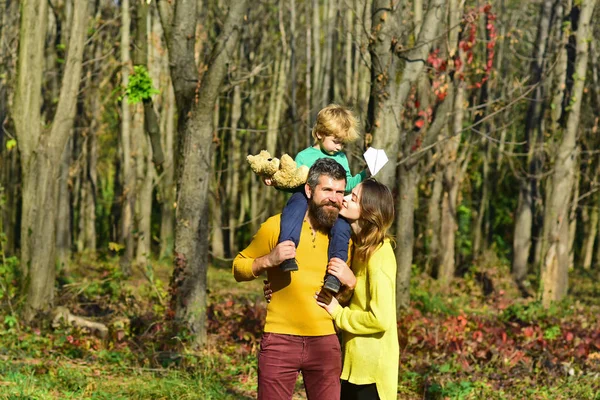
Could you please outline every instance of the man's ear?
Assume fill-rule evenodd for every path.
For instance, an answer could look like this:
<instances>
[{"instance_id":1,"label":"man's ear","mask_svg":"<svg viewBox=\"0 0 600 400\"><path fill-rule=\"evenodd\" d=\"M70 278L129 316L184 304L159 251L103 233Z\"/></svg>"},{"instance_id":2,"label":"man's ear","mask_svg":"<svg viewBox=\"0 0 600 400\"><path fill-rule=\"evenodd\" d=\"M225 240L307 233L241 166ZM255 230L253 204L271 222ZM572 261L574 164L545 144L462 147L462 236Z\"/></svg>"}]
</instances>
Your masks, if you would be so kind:
<instances>
[{"instance_id":1,"label":"man's ear","mask_svg":"<svg viewBox=\"0 0 600 400\"><path fill-rule=\"evenodd\" d=\"M312 194L310 186L306 183L305 186L305 192L308 199L310 199L312 195Z\"/></svg>"}]
</instances>

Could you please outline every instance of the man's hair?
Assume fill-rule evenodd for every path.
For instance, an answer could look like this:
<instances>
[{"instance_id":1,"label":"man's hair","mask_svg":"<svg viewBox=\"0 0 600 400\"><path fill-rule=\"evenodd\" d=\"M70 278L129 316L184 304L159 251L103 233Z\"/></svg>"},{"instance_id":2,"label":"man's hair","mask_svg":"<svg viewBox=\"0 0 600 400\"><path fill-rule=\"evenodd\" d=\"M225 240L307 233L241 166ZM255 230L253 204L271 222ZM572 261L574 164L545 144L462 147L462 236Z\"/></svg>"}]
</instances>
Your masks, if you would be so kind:
<instances>
[{"instance_id":1,"label":"man's hair","mask_svg":"<svg viewBox=\"0 0 600 400\"><path fill-rule=\"evenodd\" d=\"M373 178L369 178L360 184L361 189L360 200L360 213L359 224L361 227L360 233L354 238L355 252L357 259L364 261L368 261L371 256L383 242L386 238L390 238L388 231L394 220L394 198L389 188L385 185L377 181Z\"/></svg>"},{"instance_id":2,"label":"man's hair","mask_svg":"<svg viewBox=\"0 0 600 400\"><path fill-rule=\"evenodd\" d=\"M346 172L344 168L335 160L330 158L325 157L319 159L313 164L309 170L308 174L307 183L312 190L314 190L318 184L321 176L327 176L335 180L342 180L346 181Z\"/></svg>"},{"instance_id":3,"label":"man's hair","mask_svg":"<svg viewBox=\"0 0 600 400\"><path fill-rule=\"evenodd\" d=\"M358 119L351 110L343 106L335 104L331 104L320 110L317 116L315 124L312 130L312 135L316 142L319 140L317 135L326 136L332 136L340 140L345 144L356 141L359 137L358 128Z\"/></svg>"}]
</instances>

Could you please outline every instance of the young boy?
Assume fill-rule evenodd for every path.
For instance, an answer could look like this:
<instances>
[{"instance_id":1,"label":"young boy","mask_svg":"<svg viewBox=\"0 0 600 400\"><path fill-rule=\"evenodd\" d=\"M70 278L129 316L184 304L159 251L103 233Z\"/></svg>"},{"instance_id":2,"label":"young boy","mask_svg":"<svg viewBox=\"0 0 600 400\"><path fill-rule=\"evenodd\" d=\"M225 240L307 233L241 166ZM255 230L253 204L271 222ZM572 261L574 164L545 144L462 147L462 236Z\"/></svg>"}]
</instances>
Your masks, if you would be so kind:
<instances>
[{"instance_id":1,"label":"young boy","mask_svg":"<svg viewBox=\"0 0 600 400\"><path fill-rule=\"evenodd\" d=\"M295 159L298 166L305 165L310 168L316 160L325 157L335 159L347 172L347 182L345 191L349 192L367 177L366 169L354 176L351 174L347 157L342 151L345 144L353 142L359 138L357 127L358 123L357 119L350 110L340 105L331 104L319 111L312 133L315 144L298 153ZM278 243L290 240L298 247L302 224L308 207L308 200L304 191L304 186L301 186L290 198L282 212L281 219L280 233ZM336 257L348 261L348 244L351 233L351 229L348 223L340 216L331 230L328 256L329 260ZM335 276L327 274L324 283L324 288L336 293L340 290L340 282ZM299 269L295 259L288 259L280 265L282 271L295 271Z\"/></svg>"}]
</instances>

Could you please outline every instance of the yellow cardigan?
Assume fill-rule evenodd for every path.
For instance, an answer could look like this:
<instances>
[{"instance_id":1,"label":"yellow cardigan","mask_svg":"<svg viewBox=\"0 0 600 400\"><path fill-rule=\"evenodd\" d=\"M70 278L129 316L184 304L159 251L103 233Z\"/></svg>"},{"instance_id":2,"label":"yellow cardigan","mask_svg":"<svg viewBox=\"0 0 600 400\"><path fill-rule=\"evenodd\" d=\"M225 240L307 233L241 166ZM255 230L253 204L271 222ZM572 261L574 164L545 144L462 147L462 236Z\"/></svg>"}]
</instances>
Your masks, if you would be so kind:
<instances>
[{"instance_id":1,"label":"yellow cardigan","mask_svg":"<svg viewBox=\"0 0 600 400\"><path fill-rule=\"evenodd\" d=\"M395 288L397 266L394 252L389 240L385 240L366 263L354 259L352 268L357 280L354 294L348 307L337 307L332 315L336 325L342 330L343 348L343 369L341 378L357 385L375 383L381 400L397 399L399 355L397 328Z\"/></svg>"},{"instance_id":2,"label":"yellow cardigan","mask_svg":"<svg viewBox=\"0 0 600 400\"><path fill-rule=\"evenodd\" d=\"M329 314L317 304L314 298L315 294L322 287L328 261L328 249L329 239L327 234L318 231L314 237L307 219L303 223L299 245L296 252L296 259L300 270L290 273L281 271L278 267L268 268L267 273L273 292L271 301L268 305L264 331L274 333L305 336L322 336L335 334L335 329ZM269 253L277 244L280 228L280 215L276 215L263 223L248 247L239 253L233 261L233 273L237 282L257 279L252 273L252 264L255 259Z\"/></svg>"}]
</instances>

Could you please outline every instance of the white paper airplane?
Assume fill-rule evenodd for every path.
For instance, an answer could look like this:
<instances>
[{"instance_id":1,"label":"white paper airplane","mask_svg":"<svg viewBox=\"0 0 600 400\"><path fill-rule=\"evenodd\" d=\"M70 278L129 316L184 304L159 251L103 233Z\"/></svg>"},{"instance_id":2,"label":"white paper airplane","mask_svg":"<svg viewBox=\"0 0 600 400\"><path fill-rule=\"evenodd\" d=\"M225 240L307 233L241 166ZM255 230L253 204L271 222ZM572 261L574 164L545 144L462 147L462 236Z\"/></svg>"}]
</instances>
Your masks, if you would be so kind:
<instances>
[{"instance_id":1,"label":"white paper airplane","mask_svg":"<svg viewBox=\"0 0 600 400\"><path fill-rule=\"evenodd\" d=\"M384 165L388 162L388 157L383 149L377 149L370 147L364 154L363 156L371 173L372 177L378 172L379 172Z\"/></svg>"}]
</instances>

